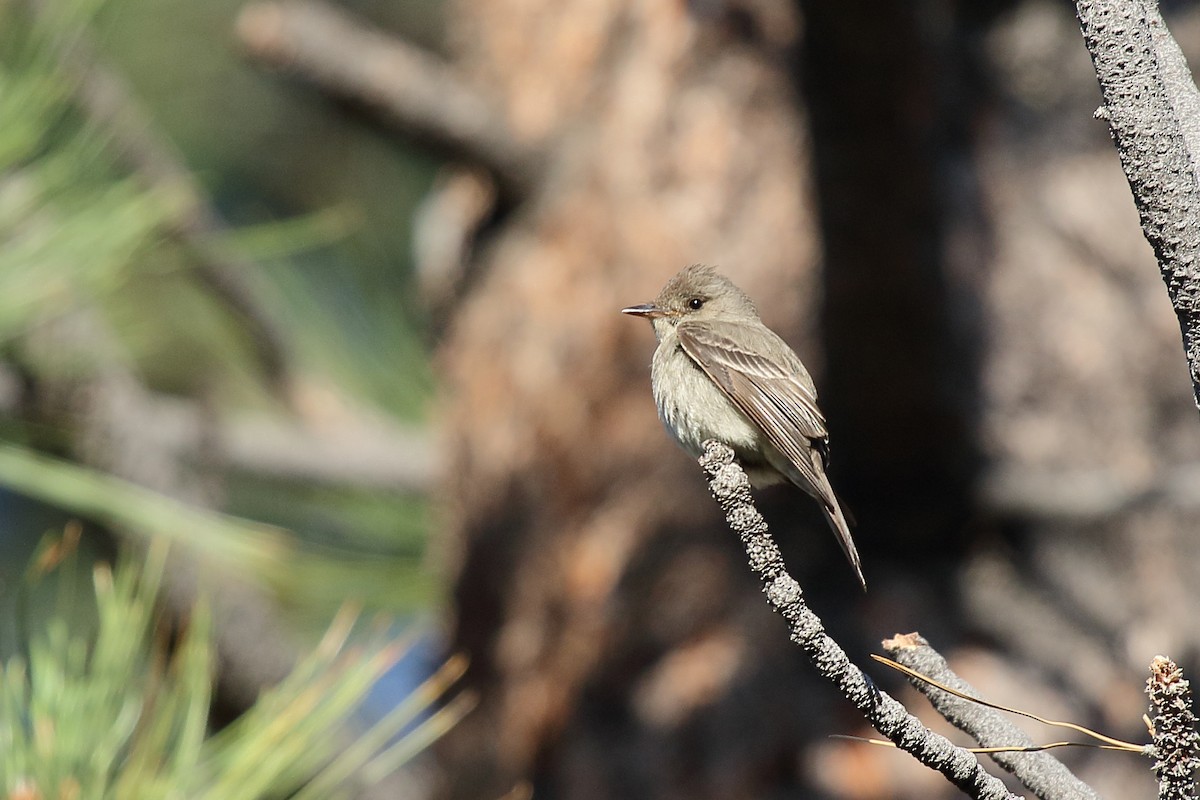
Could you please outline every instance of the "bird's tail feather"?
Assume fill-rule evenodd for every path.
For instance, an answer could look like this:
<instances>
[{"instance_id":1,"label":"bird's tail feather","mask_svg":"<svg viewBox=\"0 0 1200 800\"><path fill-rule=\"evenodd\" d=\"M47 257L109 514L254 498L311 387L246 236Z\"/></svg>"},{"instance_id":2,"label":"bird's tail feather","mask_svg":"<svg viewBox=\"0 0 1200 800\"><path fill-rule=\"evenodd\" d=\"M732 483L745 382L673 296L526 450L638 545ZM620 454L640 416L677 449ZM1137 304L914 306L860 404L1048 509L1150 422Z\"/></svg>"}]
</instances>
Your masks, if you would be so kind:
<instances>
[{"instance_id":1,"label":"bird's tail feather","mask_svg":"<svg viewBox=\"0 0 1200 800\"><path fill-rule=\"evenodd\" d=\"M866 591L866 584L862 569L861 560L851 535L849 526L841 508L835 498L830 502L822 501L822 507L827 520L835 535L842 550L853 569L864 591Z\"/></svg>"},{"instance_id":2,"label":"bird's tail feather","mask_svg":"<svg viewBox=\"0 0 1200 800\"><path fill-rule=\"evenodd\" d=\"M832 486L824 472L822 463L813 450L813 468L807 474L792 463L783 458L771 459L770 463L792 482L818 501L830 526L834 532L842 550L853 569L862 588L866 592L866 584L859 555L851 535L847 516Z\"/></svg>"}]
</instances>

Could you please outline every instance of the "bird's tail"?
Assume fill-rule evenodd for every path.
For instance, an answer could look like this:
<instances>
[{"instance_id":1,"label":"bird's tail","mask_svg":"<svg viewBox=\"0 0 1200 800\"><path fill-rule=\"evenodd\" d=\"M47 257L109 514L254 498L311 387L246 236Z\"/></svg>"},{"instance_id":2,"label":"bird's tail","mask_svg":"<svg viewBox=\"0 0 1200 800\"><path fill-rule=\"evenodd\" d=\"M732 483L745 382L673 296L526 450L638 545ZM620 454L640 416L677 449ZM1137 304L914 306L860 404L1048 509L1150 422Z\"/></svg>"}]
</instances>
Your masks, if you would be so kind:
<instances>
[{"instance_id":1,"label":"bird's tail","mask_svg":"<svg viewBox=\"0 0 1200 800\"><path fill-rule=\"evenodd\" d=\"M821 498L822 509L829 524L836 536L842 550L853 569L864 591L866 591L866 584L862 569L861 560L851 535L849 525L836 497L830 489L826 498Z\"/></svg>"},{"instance_id":2,"label":"bird's tail","mask_svg":"<svg viewBox=\"0 0 1200 800\"><path fill-rule=\"evenodd\" d=\"M862 588L866 592L866 584L859 555L851 535L847 517L824 471L823 462L815 449L812 453L812 470L804 471L785 459L772 459L770 463L787 476L789 480L819 502L826 518L835 535L842 550L853 569Z\"/></svg>"}]
</instances>

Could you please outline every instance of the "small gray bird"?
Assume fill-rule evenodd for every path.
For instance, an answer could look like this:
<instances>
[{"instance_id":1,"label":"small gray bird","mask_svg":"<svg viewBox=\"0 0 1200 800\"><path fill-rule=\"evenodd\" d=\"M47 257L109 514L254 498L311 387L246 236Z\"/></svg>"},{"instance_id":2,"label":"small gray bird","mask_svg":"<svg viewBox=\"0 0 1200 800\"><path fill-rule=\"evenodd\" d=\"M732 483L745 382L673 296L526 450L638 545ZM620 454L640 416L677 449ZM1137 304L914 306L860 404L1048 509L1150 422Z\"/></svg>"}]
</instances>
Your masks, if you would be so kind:
<instances>
[{"instance_id":1,"label":"small gray bird","mask_svg":"<svg viewBox=\"0 0 1200 800\"><path fill-rule=\"evenodd\" d=\"M685 267L668 281L654 302L621 309L623 313L650 319L659 344L652 359L652 387L659 414L669 432L688 453L699 458L706 440L714 439L732 448L755 488L789 480L820 502L823 512L865 591L866 586L859 557L846 520L826 474L829 461L828 433L811 377L794 350L761 322L757 309L749 297L724 276L705 264Z\"/></svg>"}]
</instances>

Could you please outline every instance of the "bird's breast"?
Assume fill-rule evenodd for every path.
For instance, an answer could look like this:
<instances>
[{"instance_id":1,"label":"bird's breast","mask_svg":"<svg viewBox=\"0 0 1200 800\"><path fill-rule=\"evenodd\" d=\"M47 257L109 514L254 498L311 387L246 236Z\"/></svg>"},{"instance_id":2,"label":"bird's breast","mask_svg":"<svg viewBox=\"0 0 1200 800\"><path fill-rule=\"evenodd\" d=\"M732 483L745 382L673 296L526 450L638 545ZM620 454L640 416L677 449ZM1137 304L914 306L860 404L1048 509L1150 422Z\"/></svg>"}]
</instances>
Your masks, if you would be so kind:
<instances>
[{"instance_id":1,"label":"bird's breast","mask_svg":"<svg viewBox=\"0 0 1200 800\"><path fill-rule=\"evenodd\" d=\"M674 342L668 341L661 343L655 354L652 366L652 380L656 405L665 427L684 449L697 458L701 454L705 440L714 439L730 446L738 453L758 453L761 448L761 431L737 409L707 374Z\"/></svg>"}]
</instances>

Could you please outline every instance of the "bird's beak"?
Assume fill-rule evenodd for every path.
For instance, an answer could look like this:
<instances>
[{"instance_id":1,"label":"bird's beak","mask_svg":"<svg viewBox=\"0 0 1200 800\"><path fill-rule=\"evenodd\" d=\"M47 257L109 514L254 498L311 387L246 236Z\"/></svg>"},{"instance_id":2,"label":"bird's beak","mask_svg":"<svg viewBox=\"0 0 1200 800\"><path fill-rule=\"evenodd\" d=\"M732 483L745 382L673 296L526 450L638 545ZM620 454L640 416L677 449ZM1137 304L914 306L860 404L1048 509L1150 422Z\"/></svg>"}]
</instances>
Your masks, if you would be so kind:
<instances>
[{"instance_id":1,"label":"bird's beak","mask_svg":"<svg viewBox=\"0 0 1200 800\"><path fill-rule=\"evenodd\" d=\"M625 308L621 310L621 313L644 318L651 319L666 316L668 311L652 303L646 303Z\"/></svg>"}]
</instances>

